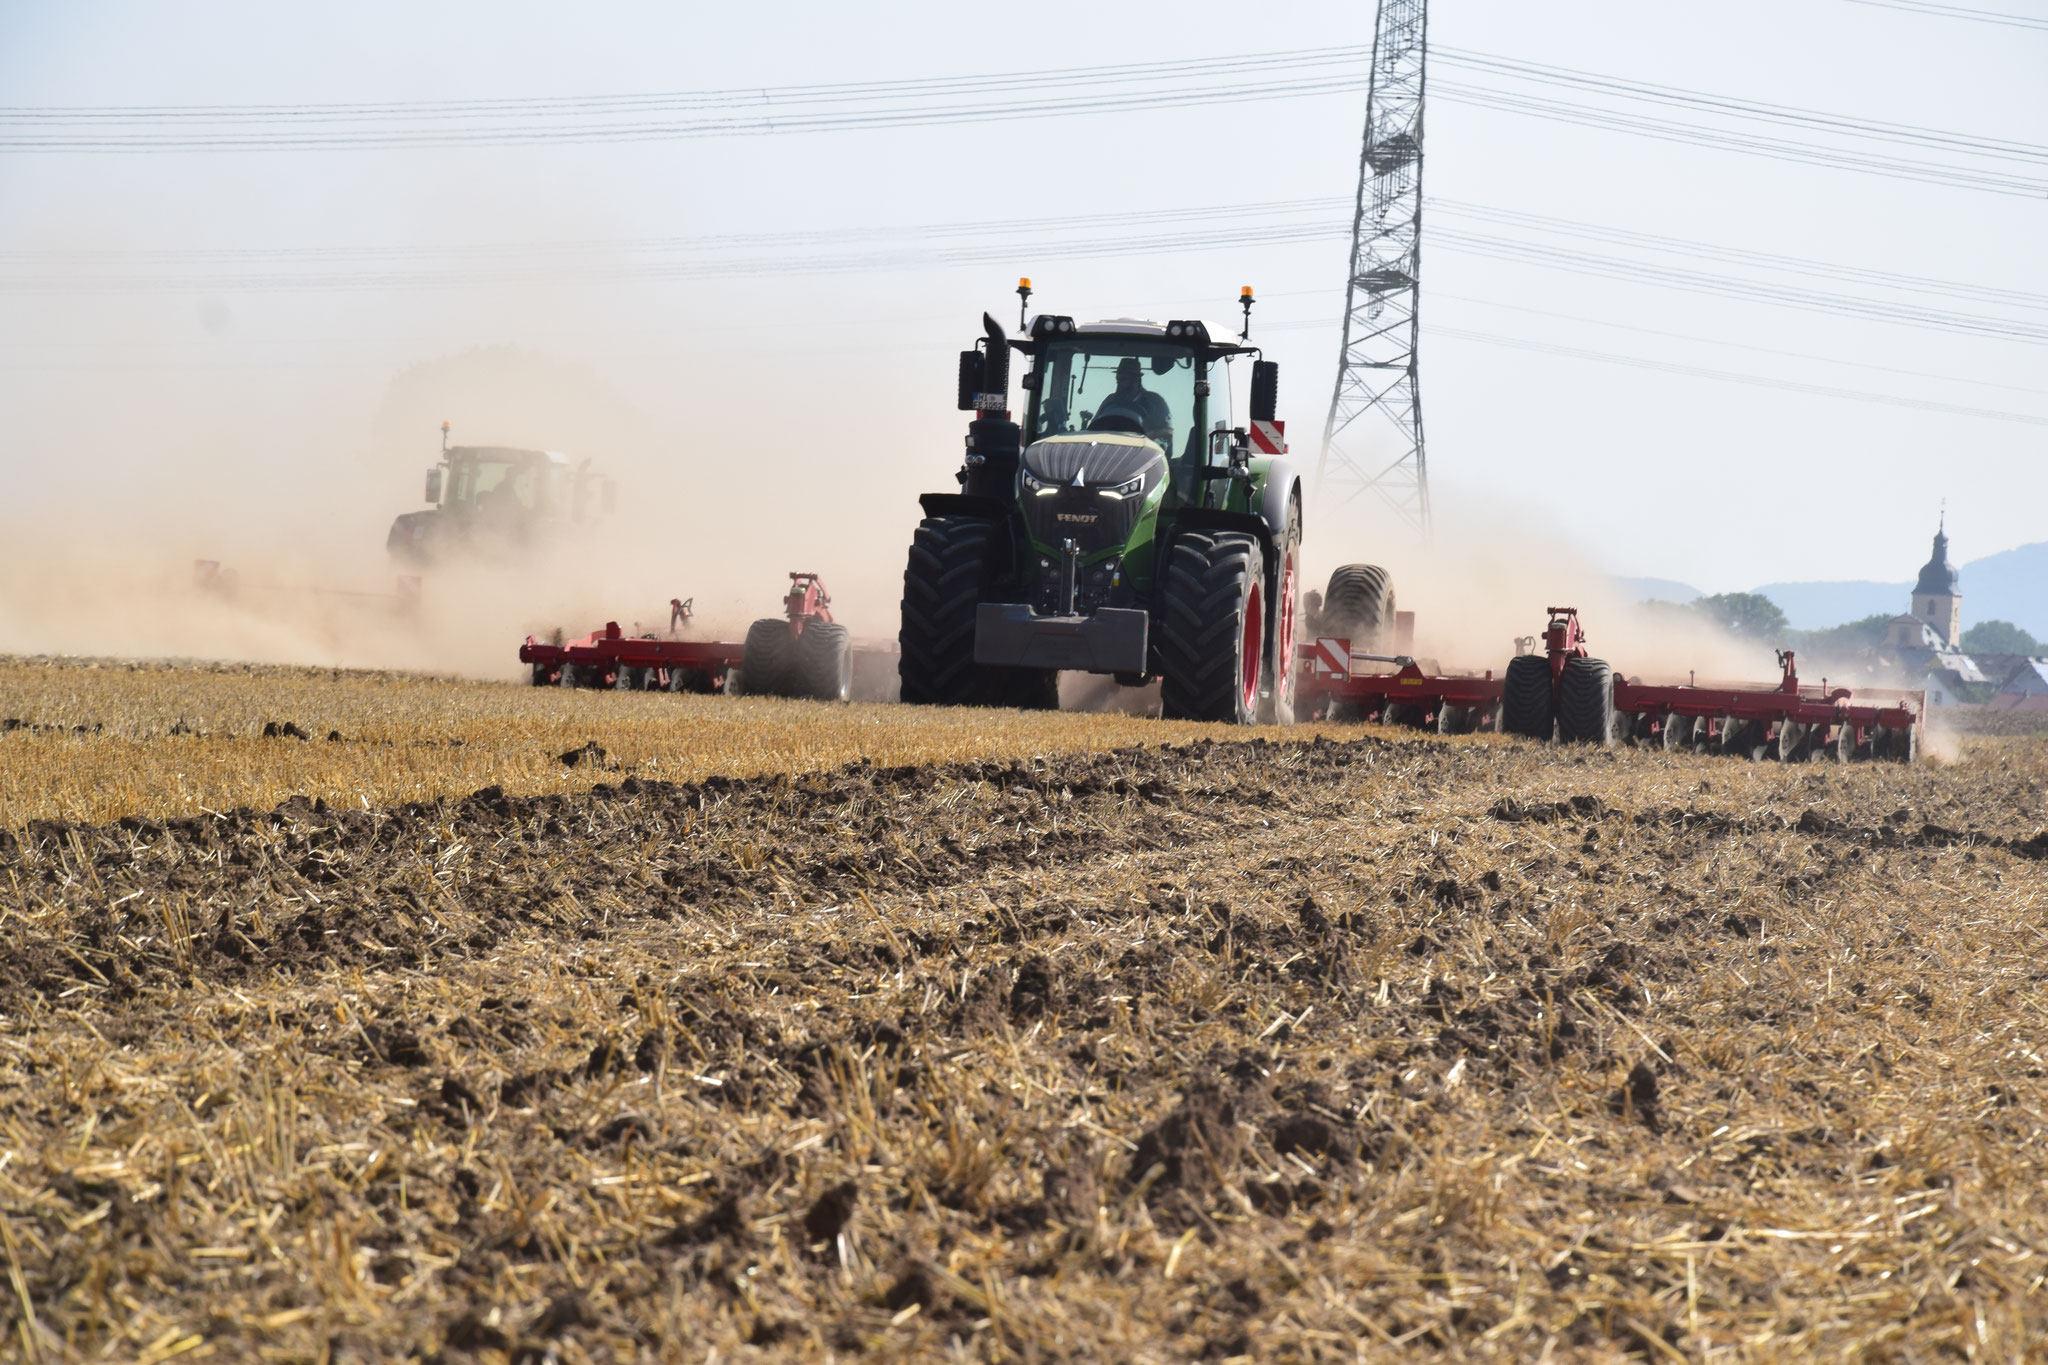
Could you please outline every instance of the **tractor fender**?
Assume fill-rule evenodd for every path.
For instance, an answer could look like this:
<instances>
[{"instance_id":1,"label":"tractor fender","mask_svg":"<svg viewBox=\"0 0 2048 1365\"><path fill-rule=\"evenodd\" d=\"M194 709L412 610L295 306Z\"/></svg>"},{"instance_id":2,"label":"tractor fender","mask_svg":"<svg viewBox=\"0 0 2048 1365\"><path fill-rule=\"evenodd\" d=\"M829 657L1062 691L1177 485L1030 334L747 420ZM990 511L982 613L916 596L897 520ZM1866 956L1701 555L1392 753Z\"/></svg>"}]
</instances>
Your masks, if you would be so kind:
<instances>
[{"instance_id":1,"label":"tractor fender","mask_svg":"<svg viewBox=\"0 0 2048 1365\"><path fill-rule=\"evenodd\" d=\"M1291 463L1275 457L1267 465L1264 475L1260 513L1274 539L1284 536L1288 524L1290 501L1298 508L1300 504L1301 478ZM1298 537L1304 534L1300 515L1297 511L1293 529Z\"/></svg>"},{"instance_id":2,"label":"tractor fender","mask_svg":"<svg viewBox=\"0 0 2048 1365\"><path fill-rule=\"evenodd\" d=\"M995 498L967 494L939 492L922 494L918 500L926 517L971 516L997 520L1006 519L1010 510L1008 504Z\"/></svg>"}]
</instances>

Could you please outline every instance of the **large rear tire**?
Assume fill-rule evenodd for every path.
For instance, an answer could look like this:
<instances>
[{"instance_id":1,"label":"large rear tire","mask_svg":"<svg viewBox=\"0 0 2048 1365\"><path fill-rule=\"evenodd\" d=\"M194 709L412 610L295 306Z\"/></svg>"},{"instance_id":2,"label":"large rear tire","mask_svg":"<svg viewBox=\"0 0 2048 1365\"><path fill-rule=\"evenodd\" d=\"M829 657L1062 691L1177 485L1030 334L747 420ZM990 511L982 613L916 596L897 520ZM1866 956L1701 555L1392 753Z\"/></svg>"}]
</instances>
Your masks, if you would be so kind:
<instances>
[{"instance_id":1,"label":"large rear tire","mask_svg":"<svg viewBox=\"0 0 2048 1365\"><path fill-rule=\"evenodd\" d=\"M1548 742L1553 736L1555 718L1553 713L1549 659L1543 655L1520 655L1510 660L1503 676L1501 726L1502 732Z\"/></svg>"},{"instance_id":2,"label":"large rear tire","mask_svg":"<svg viewBox=\"0 0 2048 1365\"><path fill-rule=\"evenodd\" d=\"M1614 741L1616 728L1611 669L1605 661L1581 656L1566 658L1559 682L1557 717L1558 736L1561 740L1611 747Z\"/></svg>"},{"instance_id":3,"label":"large rear tire","mask_svg":"<svg viewBox=\"0 0 2048 1365\"><path fill-rule=\"evenodd\" d=\"M1167 718L1252 724L1257 718L1264 675L1267 636L1263 552L1253 537L1234 533L1189 533L1174 542L1166 575L1159 648L1162 677L1162 714Z\"/></svg>"},{"instance_id":4,"label":"large rear tire","mask_svg":"<svg viewBox=\"0 0 2048 1365\"><path fill-rule=\"evenodd\" d=\"M794 695L798 681L793 658L794 651L787 618L762 618L749 627L743 648L743 668L747 692L757 695L783 696Z\"/></svg>"},{"instance_id":5,"label":"large rear tire","mask_svg":"<svg viewBox=\"0 0 2048 1365\"><path fill-rule=\"evenodd\" d=\"M1348 638L1354 652L1383 653L1391 643L1395 616L1395 598L1388 571L1377 565L1347 564L1333 570L1324 596L1318 629L1319 635Z\"/></svg>"},{"instance_id":6,"label":"large rear tire","mask_svg":"<svg viewBox=\"0 0 2048 1365\"><path fill-rule=\"evenodd\" d=\"M852 678L852 659L848 627L834 623L814 622L805 626L795 643L795 671L802 695L821 701L846 701L850 697Z\"/></svg>"}]
</instances>

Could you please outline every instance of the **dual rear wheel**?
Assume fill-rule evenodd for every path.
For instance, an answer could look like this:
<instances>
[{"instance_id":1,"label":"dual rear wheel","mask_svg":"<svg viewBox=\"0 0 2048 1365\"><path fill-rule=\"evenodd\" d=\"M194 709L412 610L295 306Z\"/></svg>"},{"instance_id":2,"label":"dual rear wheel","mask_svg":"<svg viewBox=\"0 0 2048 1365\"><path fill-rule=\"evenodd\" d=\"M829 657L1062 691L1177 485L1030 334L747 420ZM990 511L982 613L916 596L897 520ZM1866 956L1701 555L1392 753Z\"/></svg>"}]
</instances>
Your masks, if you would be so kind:
<instances>
[{"instance_id":1,"label":"dual rear wheel","mask_svg":"<svg viewBox=\"0 0 2048 1365\"><path fill-rule=\"evenodd\" d=\"M792 637L790 622L784 618L762 618L750 626L743 649L743 688L746 693L843 702L850 697L852 670L850 637L846 626L813 620Z\"/></svg>"}]
</instances>

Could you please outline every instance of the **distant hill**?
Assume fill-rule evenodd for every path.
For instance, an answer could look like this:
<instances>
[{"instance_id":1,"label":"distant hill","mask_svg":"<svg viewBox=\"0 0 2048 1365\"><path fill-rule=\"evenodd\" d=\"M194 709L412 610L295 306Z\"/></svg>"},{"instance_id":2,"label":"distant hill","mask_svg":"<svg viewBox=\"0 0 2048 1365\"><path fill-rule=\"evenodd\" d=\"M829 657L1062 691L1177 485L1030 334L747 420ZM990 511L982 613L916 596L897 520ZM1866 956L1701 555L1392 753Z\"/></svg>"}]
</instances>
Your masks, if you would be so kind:
<instances>
[{"instance_id":1,"label":"distant hill","mask_svg":"<svg viewBox=\"0 0 2048 1365\"><path fill-rule=\"evenodd\" d=\"M1960 566L1963 626L1994 619L2009 621L2039 638L2048 634L2048 542L2037 542L1971 561ZM1776 602L1795 629L1822 629L1878 614L1898 614L1906 611L1913 582L1904 580L1892 584L1863 581L1770 583L1752 590Z\"/></svg>"},{"instance_id":2,"label":"distant hill","mask_svg":"<svg viewBox=\"0 0 2048 1365\"><path fill-rule=\"evenodd\" d=\"M1689 602L1703 595L1695 588L1677 581L1651 577L1628 577L1611 579L1618 590L1632 600L1656 600L1677 603Z\"/></svg>"},{"instance_id":3,"label":"distant hill","mask_svg":"<svg viewBox=\"0 0 2048 1365\"><path fill-rule=\"evenodd\" d=\"M1794 629L1822 629L1878 614L1897 615L1907 610L1912 583L1883 583L1867 581L1822 582L1770 583L1751 590L1776 602ZM1966 594L1965 613L1969 617L1973 604Z\"/></svg>"}]
</instances>

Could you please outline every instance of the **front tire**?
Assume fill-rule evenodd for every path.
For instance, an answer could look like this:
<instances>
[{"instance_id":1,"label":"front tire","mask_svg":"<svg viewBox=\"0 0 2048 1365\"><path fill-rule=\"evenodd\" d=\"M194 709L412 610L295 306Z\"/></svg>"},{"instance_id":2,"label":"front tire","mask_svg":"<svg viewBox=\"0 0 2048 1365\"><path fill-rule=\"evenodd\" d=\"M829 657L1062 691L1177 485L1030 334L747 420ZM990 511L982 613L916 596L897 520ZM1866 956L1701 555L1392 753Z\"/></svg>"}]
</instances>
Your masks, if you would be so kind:
<instances>
[{"instance_id":1,"label":"front tire","mask_svg":"<svg viewBox=\"0 0 2048 1365\"><path fill-rule=\"evenodd\" d=\"M1159 649L1162 675L1162 714L1167 718L1250 724L1257 719L1267 639L1263 552L1254 538L1236 533L1189 533L1174 543L1166 576Z\"/></svg>"},{"instance_id":2,"label":"front tire","mask_svg":"<svg viewBox=\"0 0 2048 1365\"><path fill-rule=\"evenodd\" d=\"M1503 732L1546 742L1550 740L1556 727L1553 712L1549 659L1543 655L1520 655L1508 661L1503 680L1501 726Z\"/></svg>"},{"instance_id":3,"label":"front tire","mask_svg":"<svg viewBox=\"0 0 2048 1365\"><path fill-rule=\"evenodd\" d=\"M982 666L973 661L977 610L997 572L1000 527L986 518L928 517L917 528L905 568L899 636L900 700L906 704L1019 706L1028 709L1057 709L1057 671Z\"/></svg>"}]
</instances>

